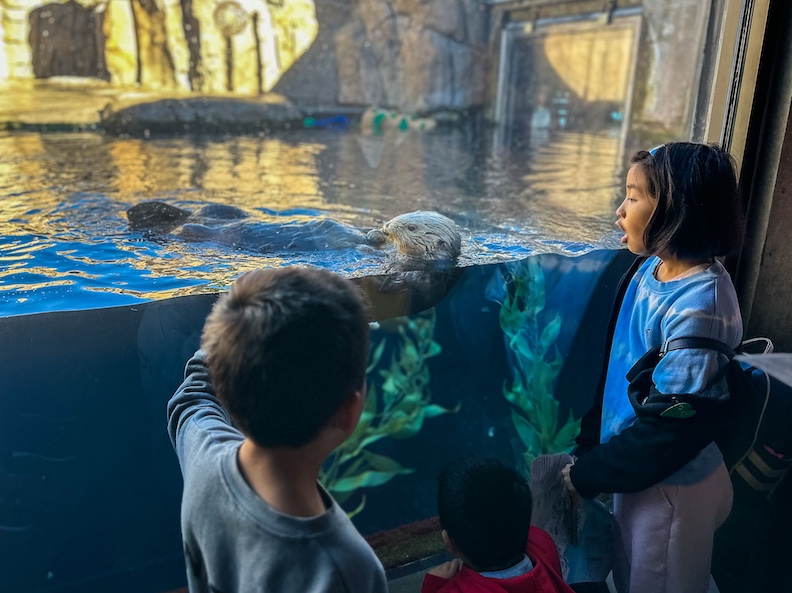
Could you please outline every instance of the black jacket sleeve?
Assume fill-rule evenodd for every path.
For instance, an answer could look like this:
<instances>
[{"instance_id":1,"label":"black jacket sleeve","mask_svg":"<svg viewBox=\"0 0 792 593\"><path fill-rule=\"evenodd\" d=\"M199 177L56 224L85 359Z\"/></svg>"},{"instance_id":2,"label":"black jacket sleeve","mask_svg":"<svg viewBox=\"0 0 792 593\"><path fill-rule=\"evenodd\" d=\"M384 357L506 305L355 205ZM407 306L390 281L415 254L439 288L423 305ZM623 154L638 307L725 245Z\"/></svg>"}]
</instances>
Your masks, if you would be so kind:
<instances>
[{"instance_id":1,"label":"black jacket sleeve","mask_svg":"<svg viewBox=\"0 0 792 593\"><path fill-rule=\"evenodd\" d=\"M575 439L576 447L571 454L576 457L580 457L588 452L598 445L600 441L600 430L602 411L602 398L598 397L595 402L593 407L585 414L581 420L580 432Z\"/></svg>"},{"instance_id":2,"label":"black jacket sleeve","mask_svg":"<svg viewBox=\"0 0 792 593\"><path fill-rule=\"evenodd\" d=\"M639 416L635 422L605 443L595 446L579 457L571 469L570 475L573 485L583 498L592 498L602 492L615 493L638 492L664 480L690 462L705 446L714 441L717 430L716 423L702 419L683 419Z\"/></svg>"}]
</instances>

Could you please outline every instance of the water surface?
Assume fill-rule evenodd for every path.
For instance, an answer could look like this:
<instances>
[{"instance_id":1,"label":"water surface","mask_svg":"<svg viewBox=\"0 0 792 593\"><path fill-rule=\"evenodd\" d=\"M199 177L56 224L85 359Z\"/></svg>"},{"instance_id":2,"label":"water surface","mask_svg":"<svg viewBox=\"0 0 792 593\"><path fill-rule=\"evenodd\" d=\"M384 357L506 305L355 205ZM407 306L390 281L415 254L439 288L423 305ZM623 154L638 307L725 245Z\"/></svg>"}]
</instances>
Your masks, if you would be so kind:
<instances>
[{"instance_id":1,"label":"water surface","mask_svg":"<svg viewBox=\"0 0 792 593\"><path fill-rule=\"evenodd\" d=\"M356 249L302 253L257 253L211 243L185 243L171 235L152 237L128 230L124 210L145 200L159 200L194 211L207 203L231 204L247 211L253 220L295 222L329 218L364 229L376 227L397 214L419 209L439 211L455 220L464 230L462 266L514 259L541 252L577 254L596 248L619 246L613 225L615 198L621 185L618 170L618 139L607 135L564 133L534 152L494 150L487 137L477 138L463 130L449 129L426 134L396 133L372 136L353 131L303 130L277 136L210 138L120 139L94 134L5 133L0 140L0 315L110 306L225 289L241 272L258 267L298 264L328 267L351 277L381 272L385 261L379 253Z\"/></svg>"}]
</instances>

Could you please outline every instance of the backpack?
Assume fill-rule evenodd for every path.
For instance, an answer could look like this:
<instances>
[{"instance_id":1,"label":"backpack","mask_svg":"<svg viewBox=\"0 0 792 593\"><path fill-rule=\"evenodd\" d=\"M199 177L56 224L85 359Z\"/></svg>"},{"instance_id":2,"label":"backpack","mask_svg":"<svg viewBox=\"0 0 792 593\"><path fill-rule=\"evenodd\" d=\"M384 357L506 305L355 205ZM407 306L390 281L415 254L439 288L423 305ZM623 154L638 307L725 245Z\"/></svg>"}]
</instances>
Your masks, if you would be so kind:
<instances>
[{"instance_id":1,"label":"backpack","mask_svg":"<svg viewBox=\"0 0 792 593\"><path fill-rule=\"evenodd\" d=\"M723 427L718 432L715 441L722 453L735 490L735 498L755 504L767 499L786 475L792 463L792 431L788 428L792 420L792 388L750 364L738 360L735 356L751 345L760 342L765 342L764 354L772 352L772 342L766 338L755 338L744 341L736 351L724 343L710 338L685 337L671 340L651 350L638 361L627 375L630 384L629 397L637 413L642 413L682 419L698 414L707 418L715 418ZM725 371L730 397L726 403L718 403L694 396L651 394L646 382L654 367L666 352L686 348L714 349L729 358Z\"/></svg>"},{"instance_id":2,"label":"backpack","mask_svg":"<svg viewBox=\"0 0 792 593\"><path fill-rule=\"evenodd\" d=\"M712 572L721 593L760 593L789 590L788 560L792 554L792 514L789 503L792 498L792 482L786 479L792 460L792 388L760 369L732 358L730 364L733 370L729 386L732 403L731 425L718 443L730 474L734 495L732 510L725 524L716 531L712 561Z\"/></svg>"}]
</instances>

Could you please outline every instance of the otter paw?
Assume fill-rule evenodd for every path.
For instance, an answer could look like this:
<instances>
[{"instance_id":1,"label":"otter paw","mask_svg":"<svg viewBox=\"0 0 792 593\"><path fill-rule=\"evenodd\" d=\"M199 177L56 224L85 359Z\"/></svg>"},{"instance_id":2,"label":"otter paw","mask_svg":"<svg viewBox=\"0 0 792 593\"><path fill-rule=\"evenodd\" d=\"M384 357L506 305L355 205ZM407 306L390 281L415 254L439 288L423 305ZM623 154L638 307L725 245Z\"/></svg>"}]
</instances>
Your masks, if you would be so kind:
<instances>
[{"instance_id":1,"label":"otter paw","mask_svg":"<svg viewBox=\"0 0 792 593\"><path fill-rule=\"evenodd\" d=\"M369 231L366 235L366 242L368 245L377 246L381 245L387 241L388 239L387 235L380 229L374 229Z\"/></svg>"}]
</instances>

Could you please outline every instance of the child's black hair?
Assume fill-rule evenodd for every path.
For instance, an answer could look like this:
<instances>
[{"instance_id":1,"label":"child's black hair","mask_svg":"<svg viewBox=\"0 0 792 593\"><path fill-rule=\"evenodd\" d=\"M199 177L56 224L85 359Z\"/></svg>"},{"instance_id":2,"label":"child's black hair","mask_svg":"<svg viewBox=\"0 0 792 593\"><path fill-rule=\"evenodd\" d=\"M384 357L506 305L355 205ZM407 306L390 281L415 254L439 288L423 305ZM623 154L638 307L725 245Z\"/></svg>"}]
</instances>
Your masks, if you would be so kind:
<instances>
[{"instance_id":1,"label":"child's black hair","mask_svg":"<svg viewBox=\"0 0 792 593\"><path fill-rule=\"evenodd\" d=\"M439 476L438 507L440 522L463 556L478 571L498 570L515 564L521 560L525 551L531 518L532 506L530 487L526 481L514 468L497 458L469 456L453 461L443 469Z\"/></svg>"},{"instance_id":2,"label":"child's black hair","mask_svg":"<svg viewBox=\"0 0 792 593\"><path fill-rule=\"evenodd\" d=\"M630 161L641 166L647 176L648 190L658 203L645 231L644 244L649 252L655 254L666 251L675 257L685 260L709 259L732 254L740 247L743 231L743 214L733 158L717 145L684 142L676 142L663 145L651 151L638 151Z\"/></svg>"},{"instance_id":3,"label":"child's black hair","mask_svg":"<svg viewBox=\"0 0 792 593\"><path fill-rule=\"evenodd\" d=\"M358 287L349 280L323 269L288 267L251 270L237 279L229 292L221 296L207 319L202 336L202 344L216 394L238 428L261 447L300 447L313 439L347 397L364 386L369 347L368 307Z\"/></svg>"}]
</instances>

